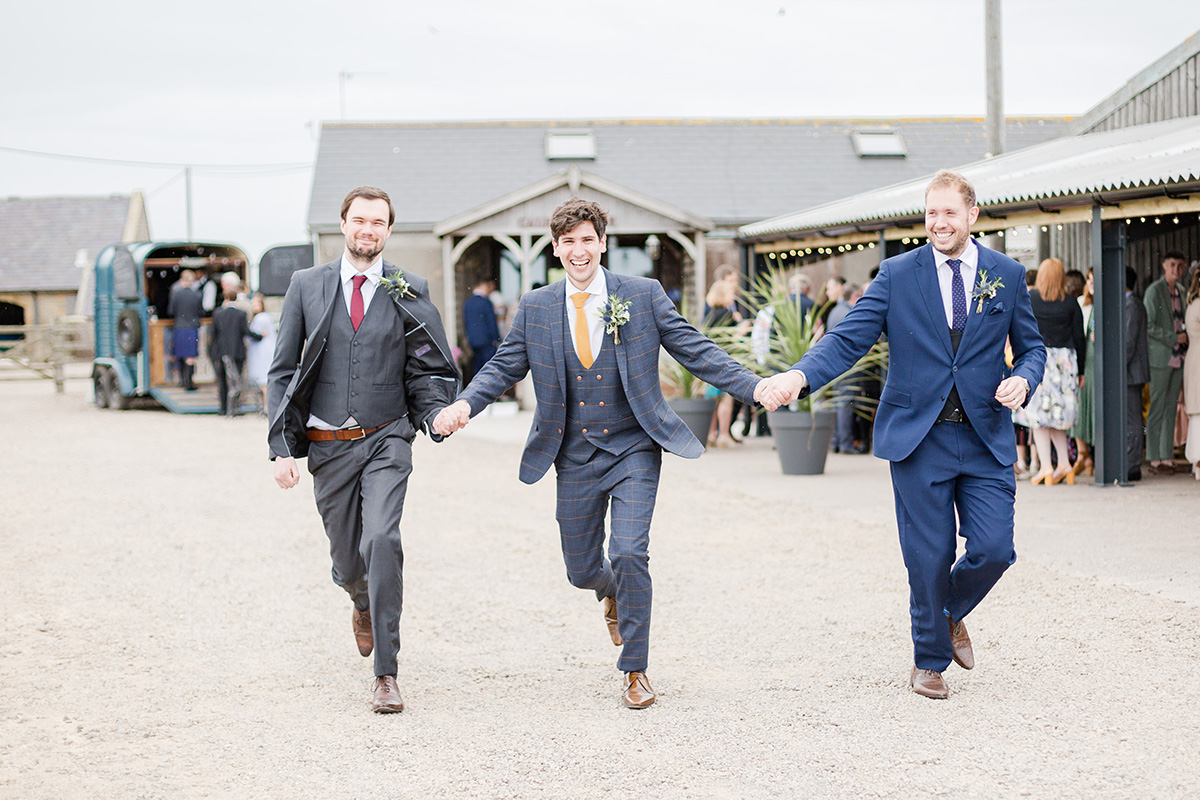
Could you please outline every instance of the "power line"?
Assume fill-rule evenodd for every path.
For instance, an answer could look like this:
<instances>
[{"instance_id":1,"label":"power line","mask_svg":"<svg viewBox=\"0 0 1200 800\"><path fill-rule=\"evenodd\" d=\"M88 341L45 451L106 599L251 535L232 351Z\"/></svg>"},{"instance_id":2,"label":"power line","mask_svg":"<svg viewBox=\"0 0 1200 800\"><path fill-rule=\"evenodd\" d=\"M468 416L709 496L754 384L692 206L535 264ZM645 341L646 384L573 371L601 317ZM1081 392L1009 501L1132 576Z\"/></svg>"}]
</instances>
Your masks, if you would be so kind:
<instances>
[{"instance_id":1,"label":"power line","mask_svg":"<svg viewBox=\"0 0 1200 800\"><path fill-rule=\"evenodd\" d=\"M311 168L312 162L271 163L267 164L189 164L181 162L164 162L115 159L47 152L0 146L0 152L4 152L22 155L80 162L152 168L184 169L189 167L199 170L238 172L284 172Z\"/></svg>"}]
</instances>

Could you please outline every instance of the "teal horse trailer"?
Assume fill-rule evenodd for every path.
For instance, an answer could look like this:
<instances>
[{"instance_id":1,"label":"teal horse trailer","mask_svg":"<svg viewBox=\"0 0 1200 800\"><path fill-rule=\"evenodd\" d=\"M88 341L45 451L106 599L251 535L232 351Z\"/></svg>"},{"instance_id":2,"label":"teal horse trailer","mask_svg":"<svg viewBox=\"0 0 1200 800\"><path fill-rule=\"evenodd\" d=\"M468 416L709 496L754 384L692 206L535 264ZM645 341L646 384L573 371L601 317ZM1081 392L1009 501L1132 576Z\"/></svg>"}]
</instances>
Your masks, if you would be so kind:
<instances>
[{"instance_id":1,"label":"teal horse trailer","mask_svg":"<svg viewBox=\"0 0 1200 800\"><path fill-rule=\"evenodd\" d=\"M95 356L92 373L97 407L127 409L134 398L149 397L176 413L217 413L219 407L213 373L205 353L207 337L202 330L195 378L200 390L188 393L178 386L169 349L173 326L167 310L170 291L184 270L191 270L199 277L201 286L210 281L213 286L208 295L218 294L221 274L232 271L245 281L249 262L244 252L234 245L185 242L147 242L111 245L100 252L95 265ZM211 320L206 317L202 322L206 329Z\"/></svg>"}]
</instances>

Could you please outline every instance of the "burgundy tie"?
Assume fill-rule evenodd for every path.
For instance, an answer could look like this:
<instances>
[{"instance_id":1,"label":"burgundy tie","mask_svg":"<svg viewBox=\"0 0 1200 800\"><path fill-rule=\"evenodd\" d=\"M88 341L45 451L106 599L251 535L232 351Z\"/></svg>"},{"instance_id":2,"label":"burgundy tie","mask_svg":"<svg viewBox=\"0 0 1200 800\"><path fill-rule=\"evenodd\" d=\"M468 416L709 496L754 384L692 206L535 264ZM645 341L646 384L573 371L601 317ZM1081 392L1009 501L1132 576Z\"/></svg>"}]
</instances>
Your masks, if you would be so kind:
<instances>
[{"instance_id":1,"label":"burgundy tie","mask_svg":"<svg viewBox=\"0 0 1200 800\"><path fill-rule=\"evenodd\" d=\"M364 301L361 290L363 284L367 279L365 275L357 275L352 277L353 284L353 290L350 307L350 315L353 329L357 331L364 317Z\"/></svg>"}]
</instances>

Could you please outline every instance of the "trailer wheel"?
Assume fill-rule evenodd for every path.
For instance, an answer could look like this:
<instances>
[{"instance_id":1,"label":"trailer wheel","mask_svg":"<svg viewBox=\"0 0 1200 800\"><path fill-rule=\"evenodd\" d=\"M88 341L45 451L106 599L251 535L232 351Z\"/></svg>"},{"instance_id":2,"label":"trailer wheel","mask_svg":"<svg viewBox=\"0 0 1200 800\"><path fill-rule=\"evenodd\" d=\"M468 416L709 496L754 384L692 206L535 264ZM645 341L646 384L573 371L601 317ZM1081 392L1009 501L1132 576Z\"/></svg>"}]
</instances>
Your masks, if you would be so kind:
<instances>
[{"instance_id":1,"label":"trailer wheel","mask_svg":"<svg viewBox=\"0 0 1200 800\"><path fill-rule=\"evenodd\" d=\"M137 311L132 308L125 308L119 312L116 323L116 338L117 344L122 353L129 355L136 355L142 349L142 329L140 317Z\"/></svg>"},{"instance_id":2,"label":"trailer wheel","mask_svg":"<svg viewBox=\"0 0 1200 800\"><path fill-rule=\"evenodd\" d=\"M95 368L93 376L93 381L94 401L97 408L102 409L108 408L109 400L108 376L109 372L108 368L100 366Z\"/></svg>"},{"instance_id":3,"label":"trailer wheel","mask_svg":"<svg viewBox=\"0 0 1200 800\"><path fill-rule=\"evenodd\" d=\"M124 410L128 409L132 398L124 396L121 392L119 380L117 374L112 369L106 370L107 398L107 404L110 409Z\"/></svg>"}]
</instances>

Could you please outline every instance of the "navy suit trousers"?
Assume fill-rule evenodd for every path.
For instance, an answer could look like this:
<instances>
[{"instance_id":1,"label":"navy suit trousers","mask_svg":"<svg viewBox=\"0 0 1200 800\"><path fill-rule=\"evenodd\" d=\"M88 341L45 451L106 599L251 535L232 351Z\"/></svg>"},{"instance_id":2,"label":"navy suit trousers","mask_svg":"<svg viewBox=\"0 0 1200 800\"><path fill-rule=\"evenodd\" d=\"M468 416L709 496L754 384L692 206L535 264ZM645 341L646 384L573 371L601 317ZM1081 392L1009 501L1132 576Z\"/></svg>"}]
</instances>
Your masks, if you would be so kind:
<instances>
[{"instance_id":1,"label":"navy suit trousers","mask_svg":"<svg viewBox=\"0 0 1200 800\"><path fill-rule=\"evenodd\" d=\"M568 580L573 586L594 590L598 599L615 595L621 636L624 642L617 668L625 672L647 670L652 591L649 569L649 534L661 468L661 448L649 441L617 456L598 448L583 464L560 454L556 462L557 490L557 517ZM604 551L605 519L611 498L611 512L607 559Z\"/></svg>"},{"instance_id":2,"label":"navy suit trousers","mask_svg":"<svg viewBox=\"0 0 1200 800\"><path fill-rule=\"evenodd\" d=\"M1015 477L1012 467L1000 464L968 423L937 423L907 459L891 463L891 468L901 549L909 577L911 624L916 667L943 672L952 661L952 648L946 615L960 621L982 600L1016 558L1013 546ZM965 554L955 562L957 535L965 539Z\"/></svg>"}]
</instances>

